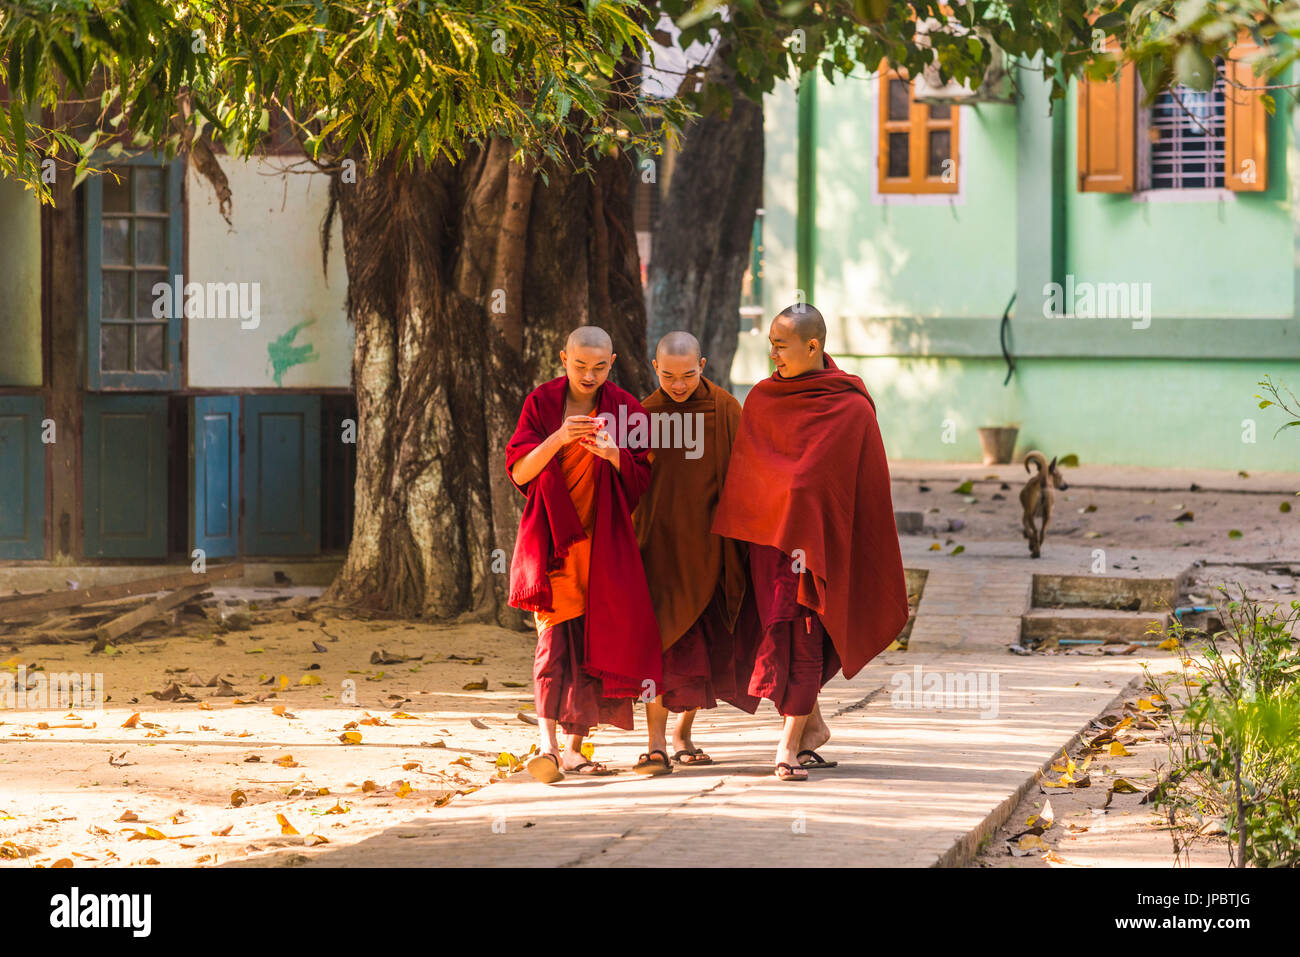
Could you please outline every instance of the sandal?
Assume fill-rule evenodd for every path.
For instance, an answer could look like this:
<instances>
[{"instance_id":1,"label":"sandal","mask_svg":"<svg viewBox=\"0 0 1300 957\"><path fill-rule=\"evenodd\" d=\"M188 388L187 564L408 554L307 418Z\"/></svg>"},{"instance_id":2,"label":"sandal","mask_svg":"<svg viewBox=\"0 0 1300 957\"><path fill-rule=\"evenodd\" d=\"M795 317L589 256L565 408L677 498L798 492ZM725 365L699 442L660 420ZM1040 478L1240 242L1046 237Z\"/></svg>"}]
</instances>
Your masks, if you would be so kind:
<instances>
[{"instance_id":1,"label":"sandal","mask_svg":"<svg viewBox=\"0 0 1300 957\"><path fill-rule=\"evenodd\" d=\"M659 776L671 773L673 769L665 751L657 749L640 755L636 764L633 769L635 773L651 776Z\"/></svg>"},{"instance_id":2,"label":"sandal","mask_svg":"<svg viewBox=\"0 0 1300 957\"><path fill-rule=\"evenodd\" d=\"M794 767L789 764L784 762L779 762L775 768L775 775L779 780L786 781L804 781L808 780L808 774L807 770L801 767Z\"/></svg>"},{"instance_id":3,"label":"sandal","mask_svg":"<svg viewBox=\"0 0 1300 957\"><path fill-rule=\"evenodd\" d=\"M708 765L713 763L713 759L700 748L697 747L690 750L680 750L674 756L674 761L683 765Z\"/></svg>"},{"instance_id":4,"label":"sandal","mask_svg":"<svg viewBox=\"0 0 1300 957\"><path fill-rule=\"evenodd\" d=\"M548 752L542 752L529 759L525 767L528 773L535 779L544 784L552 784L562 780L565 776L559 765L559 760L557 756Z\"/></svg>"},{"instance_id":5,"label":"sandal","mask_svg":"<svg viewBox=\"0 0 1300 957\"><path fill-rule=\"evenodd\" d=\"M801 751L797 754L797 758L801 767L811 770L819 770L833 768L838 766L838 761L827 761L820 756L816 751L810 749Z\"/></svg>"},{"instance_id":6,"label":"sandal","mask_svg":"<svg viewBox=\"0 0 1300 957\"><path fill-rule=\"evenodd\" d=\"M587 760L573 767L563 769L568 773L591 776L603 776L616 774L617 772L608 768L600 762L595 762Z\"/></svg>"}]
</instances>

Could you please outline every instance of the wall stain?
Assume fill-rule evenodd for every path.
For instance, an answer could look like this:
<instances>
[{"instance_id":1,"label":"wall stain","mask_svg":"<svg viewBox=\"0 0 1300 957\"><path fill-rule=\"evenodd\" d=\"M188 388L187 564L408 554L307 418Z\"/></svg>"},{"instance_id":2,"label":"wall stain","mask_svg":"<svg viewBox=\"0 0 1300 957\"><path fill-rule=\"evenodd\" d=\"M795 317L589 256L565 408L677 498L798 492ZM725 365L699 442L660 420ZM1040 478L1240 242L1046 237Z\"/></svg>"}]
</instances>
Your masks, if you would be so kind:
<instances>
[{"instance_id":1,"label":"wall stain","mask_svg":"<svg viewBox=\"0 0 1300 957\"><path fill-rule=\"evenodd\" d=\"M293 341L301 329L314 324L316 320L306 320L293 326L282 335L268 344L268 364L271 368L274 381L277 387L281 386L284 373L294 366L319 360L320 355L310 342L294 346Z\"/></svg>"}]
</instances>

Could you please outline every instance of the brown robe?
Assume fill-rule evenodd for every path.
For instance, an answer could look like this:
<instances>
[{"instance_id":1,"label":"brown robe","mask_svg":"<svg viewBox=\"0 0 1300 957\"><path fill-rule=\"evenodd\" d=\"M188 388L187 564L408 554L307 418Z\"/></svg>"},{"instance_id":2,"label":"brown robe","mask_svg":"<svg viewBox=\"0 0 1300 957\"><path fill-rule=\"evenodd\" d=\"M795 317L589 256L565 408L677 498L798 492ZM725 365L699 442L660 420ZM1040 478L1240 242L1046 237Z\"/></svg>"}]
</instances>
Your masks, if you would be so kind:
<instances>
[{"instance_id":1,"label":"brown robe","mask_svg":"<svg viewBox=\"0 0 1300 957\"><path fill-rule=\"evenodd\" d=\"M693 459L686 458L687 448L654 449L651 483L634 513L633 520L664 650L669 649L702 617L718 589L722 594L723 623L728 630L734 629L746 587L746 575L742 545L711 532L714 514L730 462L732 445L740 423L740 402L717 385L703 379L687 401L678 403L659 388L643 402L647 413L702 414L703 432L697 436L703 456Z\"/></svg>"}]
</instances>

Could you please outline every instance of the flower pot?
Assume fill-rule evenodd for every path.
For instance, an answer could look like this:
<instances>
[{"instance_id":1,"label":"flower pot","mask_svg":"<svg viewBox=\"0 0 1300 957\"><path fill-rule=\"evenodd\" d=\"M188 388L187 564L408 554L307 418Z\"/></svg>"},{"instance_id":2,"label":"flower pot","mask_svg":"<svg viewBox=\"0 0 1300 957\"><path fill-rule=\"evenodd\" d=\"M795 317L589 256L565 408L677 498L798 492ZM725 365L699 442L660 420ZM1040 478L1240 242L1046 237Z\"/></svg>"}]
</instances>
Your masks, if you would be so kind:
<instances>
[{"instance_id":1,"label":"flower pot","mask_svg":"<svg viewBox=\"0 0 1300 957\"><path fill-rule=\"evenodd\" d=\"M983 465L1011 464L1019 427L1011 427L980 427L978 431L982 454Z\"/></svg>"}]
</instances>

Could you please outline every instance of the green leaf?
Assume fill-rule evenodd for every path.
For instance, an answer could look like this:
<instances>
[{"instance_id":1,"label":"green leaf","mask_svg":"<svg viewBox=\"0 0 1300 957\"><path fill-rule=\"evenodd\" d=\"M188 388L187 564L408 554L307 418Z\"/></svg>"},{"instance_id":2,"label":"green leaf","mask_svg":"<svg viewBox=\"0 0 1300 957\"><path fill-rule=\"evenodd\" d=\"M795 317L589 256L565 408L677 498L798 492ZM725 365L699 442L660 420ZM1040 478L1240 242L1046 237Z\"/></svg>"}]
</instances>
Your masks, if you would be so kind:
<instances>
[{"instance_id":1,"label":"green leaf","mask_svg":"<svg viewBox=\"0 0 1300 957\"><path fill-rule=\"evenodd\" d=\"M1079 467L1079 460L1077 454L1071 453L1058 458L1058 466L1063 467Z\"/></svg>"},{"instance_id":2,"label":"green leaf","mask_svg":"<svg viewBox=\"0 0 1300 957\"><path fill-rule=\"evenodd\" d=\"M956 494L969 495L973 490L973 481L967 480L951 491Z\"/></svg>"},{"instance_id":3,"label":"green leaf","mask_svg":"<svg viewBox=\"0 0 1300 957\"><path fill-rule=\"evenodd\" d=\"M1279 507L1279 511L1283 513L1289 513L1292 509L1290 503L1286 501L1281 502Z\"/></svg>"},{"instance_id":4,"label":"green leaf","mask_svg":"<svg viewBox=\"0 0 1300 957\"><path fill-rule=\"evenodd\" d=\"M1233 529L1228 532L1228 537L1231 539L1239 539L1243 537L1243 533L1239 530Z\"/></svg>"},{"instance_id":5,"label":"green leaf","mask_svg":"<svg viewBox=\"0 0 1300 957\"><path fill-rule=\"evenodd\" d=\"M1212 63L1196 44L1188 43L1179 49L1175 59L1175 74L1180 82L1194 90L1205 91L1212 89L1216 74Z\"/></svg>"}]
</instances>

